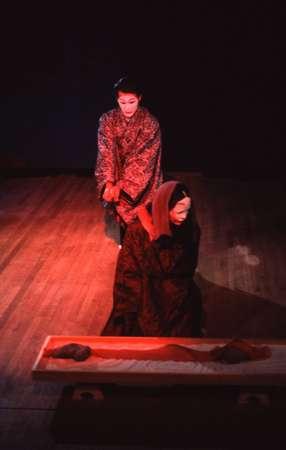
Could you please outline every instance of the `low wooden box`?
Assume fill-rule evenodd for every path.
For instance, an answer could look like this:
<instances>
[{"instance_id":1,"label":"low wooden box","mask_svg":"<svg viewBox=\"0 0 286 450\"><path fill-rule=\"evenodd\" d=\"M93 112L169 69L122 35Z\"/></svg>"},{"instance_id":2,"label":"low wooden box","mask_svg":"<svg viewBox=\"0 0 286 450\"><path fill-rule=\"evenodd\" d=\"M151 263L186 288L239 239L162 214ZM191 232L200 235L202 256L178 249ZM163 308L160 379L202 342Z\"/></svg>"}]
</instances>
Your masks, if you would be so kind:
<instances>
[{"instance_id":1,"label":"low wooden box","mask_svg":"<svg viewBox=\"0 0 286 450\"><path fill-rule=\"evenodd\" d=\"M61 346L72 342L89 346L93 349L99 348L116 349L155 349L170 344L177 344L201 350L208 350L220 345L224 345L229 340L213 339L130 337L65 336L48 336L41 349L32 370L33 379L52 381L61 381L81 383L102 383L167 385L173 384L194 385L269 385L284 386L286 382L286 341L272 341L250 340L252 344L270 346L272 353L271 358L260 361L250 361L237 364L224 364L216 362L209 362L205 363L164 361L135 361L109 360L99 359L92 356L81 362L72 360L56 359L44 356L44 350Z\"/></svg>"},{"instance_id":2,"label":"low wooden box","mask_svg":"<svg viewBox=\"0 0 286 450\"><path fill-rule=\"evenodd\" d=\"M286 341L268 341L250 340L253 344L270 345L273 354L268 360L248 362L230 365L218 363L183 363L153 362L147 365L141 361L125 363L121 361L96 361L91 357L82 362L49 358L44 356L44 350L53 348L73 342L96 348L121 348L151 349L174 343L202 350L225 344L228 340L212 339L151 338L75 336L48 336L41 349L32 371L34 379L67 383L60 399L51 424L51 431L57 443L81 443L101 445L150 445L172 447L183 446L189 448L208 446L248 447L274 448L278 439L286 447L286 439L284 431L284 420L286 409Z\"/></svg>"}]
</instances>

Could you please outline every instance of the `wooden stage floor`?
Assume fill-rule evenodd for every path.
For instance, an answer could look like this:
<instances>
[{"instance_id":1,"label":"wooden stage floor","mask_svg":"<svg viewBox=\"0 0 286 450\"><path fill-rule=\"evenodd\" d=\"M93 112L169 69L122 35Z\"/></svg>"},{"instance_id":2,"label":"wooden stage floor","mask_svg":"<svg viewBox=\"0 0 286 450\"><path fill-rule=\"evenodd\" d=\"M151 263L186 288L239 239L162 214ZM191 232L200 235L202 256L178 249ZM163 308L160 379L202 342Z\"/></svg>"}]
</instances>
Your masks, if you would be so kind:
<instances>
[{"instance_id":1,"label":"wooden stage floor","mask_svg":"<svg viewBox=\"0 0 286 450\"><path fill-rule=\"evenodd\" d=\"M0 448L29 450L104 448L55 444L50 434L49 427L65 384L34 381L31 376L32 366L47 335L83 335L98 336L109 314L112 303L112 285L118 249L118 229L104 224L102 208L97 200L95 180L90 177L71 175L10 178L1 179L0 202L0 385ZM205 337L214 338L248 337L263 339L286 339L286 283L285 279L286 245L285 183L281 180L265 179L246 180L210 178L194 173L171 174L188 183L192 192L202 233L199 264L196 281L201 290L205 313Z\"/></svg>"}]
</instances>

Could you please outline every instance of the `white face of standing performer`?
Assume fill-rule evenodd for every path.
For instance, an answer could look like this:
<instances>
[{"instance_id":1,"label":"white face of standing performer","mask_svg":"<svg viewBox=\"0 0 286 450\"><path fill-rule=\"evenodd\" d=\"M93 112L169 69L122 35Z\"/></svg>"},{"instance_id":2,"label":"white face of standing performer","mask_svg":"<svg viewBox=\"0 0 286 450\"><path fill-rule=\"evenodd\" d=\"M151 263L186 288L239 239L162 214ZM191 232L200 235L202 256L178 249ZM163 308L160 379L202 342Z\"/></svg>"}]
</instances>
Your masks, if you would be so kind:
<instances>
[{"instance_id":1,"label":"white face of standing performer","mask_svg":"<svg viewBox=\"0 0 286 450\"><path fill-rule=\"evenodd\" d=\"M138 108L141 98L141 96L137 96L136 94L130 93L126 93L119 91L117 101L120 108L124 116L128 119L129 119L134 115Z\"/></svg>"},{"instance_id":2,"label":"white face of standing performer","mask_svg":"<svg viewBox=\"0 0 286 450\"><path fill-rule=\"evenodd\" d=\"M178 201L175 205L169 212L169 216L170 220L173 224L178 225L182 224L186 219L190 210L191 206L191 198L189 197L184 197L184 198Z\"/></svg>"}]
</instances>

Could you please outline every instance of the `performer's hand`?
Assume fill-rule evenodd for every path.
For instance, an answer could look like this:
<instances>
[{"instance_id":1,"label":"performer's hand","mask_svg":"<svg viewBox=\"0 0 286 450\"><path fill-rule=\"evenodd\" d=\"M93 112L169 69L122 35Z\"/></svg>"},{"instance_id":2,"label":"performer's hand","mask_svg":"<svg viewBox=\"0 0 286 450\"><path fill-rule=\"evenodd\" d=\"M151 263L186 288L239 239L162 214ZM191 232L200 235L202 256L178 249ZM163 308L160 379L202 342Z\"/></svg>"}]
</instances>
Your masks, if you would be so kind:
<instances>
[{"instance_id":1,"label":"performer's hand","mask_svg":"<svg viewBox=\"0 0 286 450\"><path fill-rule=\"evenodd\" d=\"M103 200L105 200L107 202L112 202L113 200L113 184L109 182L105 184L107 185L106 186L104 192L102 196Z\"/></svg>"}]
</instances>

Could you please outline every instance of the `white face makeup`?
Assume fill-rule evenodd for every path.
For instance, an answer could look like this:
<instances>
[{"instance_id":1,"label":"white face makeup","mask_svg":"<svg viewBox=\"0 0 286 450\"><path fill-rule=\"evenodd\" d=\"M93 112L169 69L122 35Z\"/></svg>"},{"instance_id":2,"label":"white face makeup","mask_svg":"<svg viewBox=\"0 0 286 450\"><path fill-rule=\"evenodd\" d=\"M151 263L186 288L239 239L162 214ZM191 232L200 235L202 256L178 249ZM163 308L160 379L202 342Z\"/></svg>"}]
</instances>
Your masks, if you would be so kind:
<instances>
[{"instance_id":1,"label":"white face makeup","mask_svg":"<svg viewBox=\"0 0 286 450\"><path fill-rule=\"evenodd\" d=\"M128 119L132 117L134 115L138 108L140 100L141 100L141 96L137 96L136 94L130 93L126 93L119 91L117 101L120 108L124 116Z\"/></svg>"},{"instance_id":2,"label":"white face makeup","mask_svg":"<svg viewBox=\"0 0 286 450\"><path fill-rule=\"evenodd\" d=\"M169 212L169 216L170 220L173 224L178 225L182 224L186 219L190 210L191 206L191 198L189 197L184 197L184 198L178 201L175 205Z\"/></svg>"}]
</instances>

